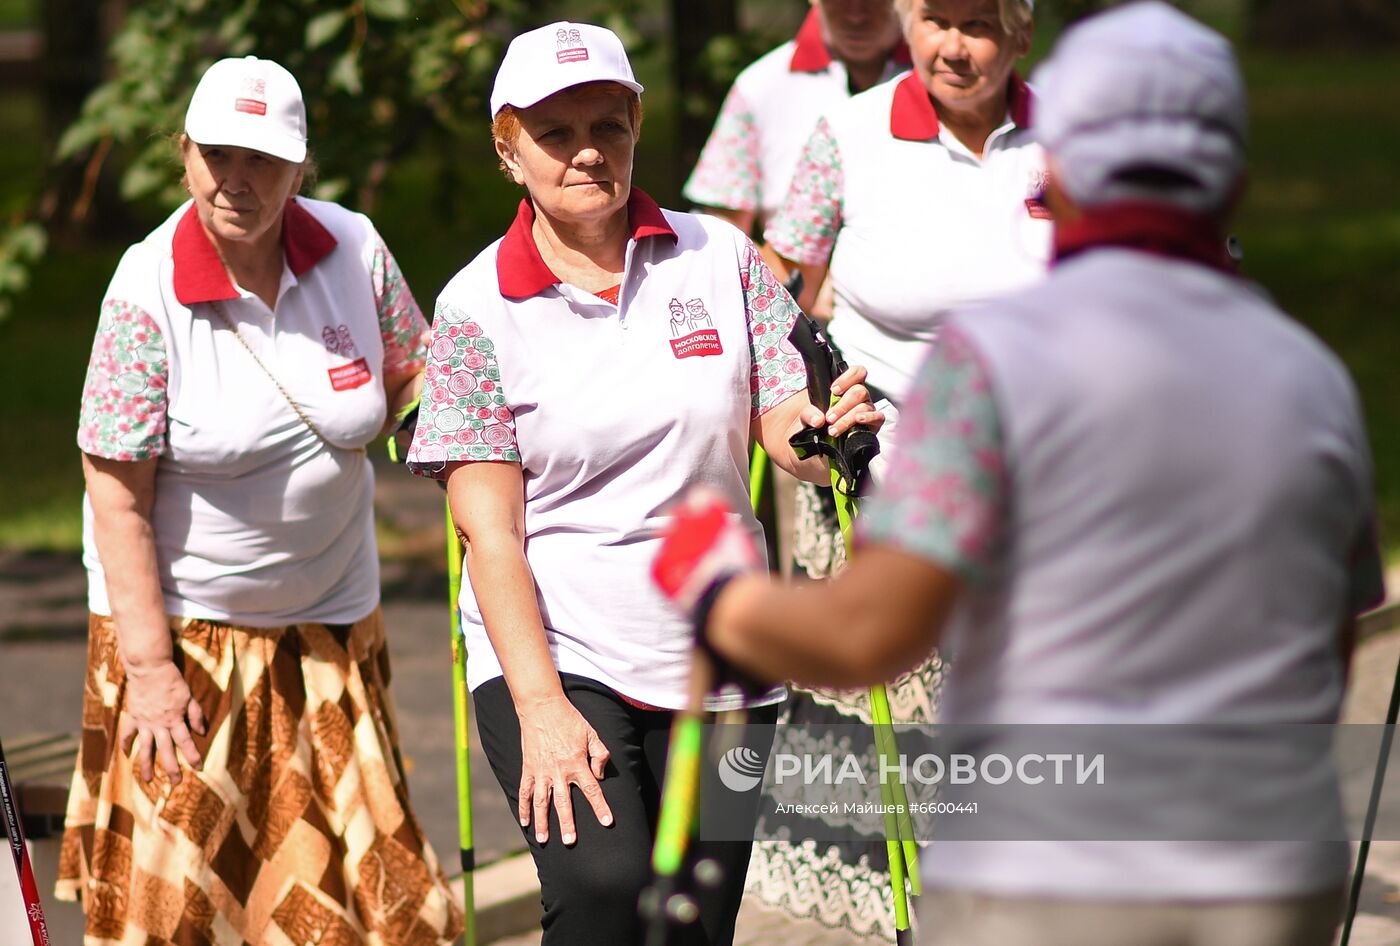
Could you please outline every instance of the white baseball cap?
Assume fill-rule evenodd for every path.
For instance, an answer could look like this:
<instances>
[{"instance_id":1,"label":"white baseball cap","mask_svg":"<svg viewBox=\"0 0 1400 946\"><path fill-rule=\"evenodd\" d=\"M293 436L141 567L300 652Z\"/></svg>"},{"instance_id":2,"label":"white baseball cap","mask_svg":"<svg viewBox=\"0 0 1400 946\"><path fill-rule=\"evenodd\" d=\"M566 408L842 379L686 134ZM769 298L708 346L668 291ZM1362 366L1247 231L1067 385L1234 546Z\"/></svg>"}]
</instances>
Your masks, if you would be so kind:
<instances>
[{"instance_id":1,"label":"white baseball cap","mask_svg":"<svg viewBox=\"0 0 1400 946\"><path fill-rule=\"evenodd\" d=\"M615 82L639 94L644 88L636 80L621 40L611 30L591 24L562 21L518 35L512 40L497 73L490 100L492 118L507 104L517 108L527 108L564 89L590 82Z\"/></svg>"},{"instance_id":2,"label":"white baseball cap","mask_svg":"<svg viewBox=\"0 0 1400 946\"><path fill-rule=\"evenodd\" d=\"M1247 131L1247 95L1239 66L1227 39L1160 0L1139 0L1087 19L1064 34L1036 76L1035 133L1052 156L1058 181L1075 203L1091 206L1117 200L1154 199L1197 211L1213 211L1225 203L1243 172ZM1138 168L1164 171L1183 185L1164 190L1123 175Z\"/></svg>"},{"instance_id":3,"label":"white baseball cap","mask_svg":"<svg viewBox=\"0 0 1400 946\"><path fill-rule=\"evenodd\" d=\"M243 58L226 58L211 65L197 84L185 118L185 134L197 144L234 146L255 150L295 163L301 163L306 157L307 128L305 107L299 85L290 72L276 62L248 56Z\"/></svg>"}]
</instances>

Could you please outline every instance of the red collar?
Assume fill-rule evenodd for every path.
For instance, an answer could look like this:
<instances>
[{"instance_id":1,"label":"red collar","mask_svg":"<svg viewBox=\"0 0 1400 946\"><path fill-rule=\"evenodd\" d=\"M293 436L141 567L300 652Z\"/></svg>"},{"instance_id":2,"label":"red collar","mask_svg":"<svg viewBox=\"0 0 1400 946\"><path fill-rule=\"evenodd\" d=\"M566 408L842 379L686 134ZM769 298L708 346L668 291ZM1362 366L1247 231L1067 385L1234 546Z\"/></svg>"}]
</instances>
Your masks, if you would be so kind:
<instances>
[{"instance_id":1,"label":"red collar","mask_svg":"<svg viewBox=\"0 0 1400 946\"><path fill-rule=\"evenodd\" d=\"M515 218L498 247L496 261L499 289L503 297L514 299L530 298L561 282L544 261L535 242L532 232L535 213L532 203L528 197L521 201ZM634 186L631 190L627 206L632 241L654 236L665 236L677 243L678 238L657 203L642 190Z\"/></svg>"},{"instance_id":2,"label":"red collar","mask_svg":"<svg viewBox=\"0 0 1400 946\"><path fill-rule=\"evenodd\" d=\"M789 65L790 72L820 72L826 70L831 64L833 59L822 35L820 17L816 9L810 9L795 37L795 47ZM907 44L901 38L889 57L892 61L902 66L908 66L911 61Z\"/></svg>"},{"instance_id":3,"label":"red collar","mask_svg":"<svg viewBox=\"0 0 1400 946\"><path fill-rule=\"evenodd\" d=\"M177 223L172 240L173 280L176 298L182 305L189 306L198 303L234 299L239 297L210 238L200 223L196 206L192 204ZM313 215L292 198L287 203L283 214L282 241L288 266L298 278L328 255L337 245L335 238Z\"/></svg>"},{"instance_id":4,"label":"red collar","mask_svg":"<svg viewBox=\"0 0 1400 946\"><path fill-rule=\"evenodd\" d=\"M937 137L940 127L935 107L917 72L910 72L895 88L891 107L890 126L892 135L897 139L915 141L927 141ZM1030 128L1034 97L1024 80L1014 71L1009 81L1008 102L1013 123L1019 128Z\"/></svg>"},{"instance_id":5,"label":"red collar","mask_svg":"<svg viewBox=\"0 0 1400 946\"><path fill-rule=\"evenodd\" d=\"M1129 248L1160 256L1193 261L1233 275L1237 273L1237 266L1227 253L1225 236L1217 219L1159 203L1127 201L1083 210L1082 216L1071 221L1057 220L1055 224L1053 257L1056 263L1092 248L1106 246Z\"/></svg>"}]
</instances>

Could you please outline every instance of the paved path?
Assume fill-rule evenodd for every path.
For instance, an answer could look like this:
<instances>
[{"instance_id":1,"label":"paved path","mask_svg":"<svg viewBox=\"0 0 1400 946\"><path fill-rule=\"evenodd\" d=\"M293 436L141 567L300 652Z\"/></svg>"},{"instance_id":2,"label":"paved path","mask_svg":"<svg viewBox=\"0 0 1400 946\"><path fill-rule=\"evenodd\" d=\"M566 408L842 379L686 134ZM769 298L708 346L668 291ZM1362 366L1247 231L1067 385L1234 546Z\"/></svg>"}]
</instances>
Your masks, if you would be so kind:
<instances>
[{"instance_id":1,"label":"paved path","mask_svg":"<svg viewBox=\"0 0 1400 946\"><path fill-rule=\"evenodd\" d=\"M445 582L440 551L441 493L435 486L407 477L401 470L381 470L376 499L382 519L385 551L395 556L383 570L385 618L390 637L395 693L414 803L429 836L450 871L456 865L456 799L450 697L450 655L446 627ZM76 557L69 555L17 556L0 552L0 735L74 730L79 722L85 649L84 579ZM1353 946L1400 946L1400 841L1373 845L1359 915L1352 940ZM1346 713L1348 722L1382 722L1400 652L1400 631L1368 640L1358 651ZM477 857L482 864L520 849L519 830L479 751L473 754ZM848 946L871 942L831 931L747 901L740 916L737 939L740 944ZM497 941L503 946L538 944L538 932ZM1399 761L1389 772L1389 797L1400 790ZM1352 778L1363 798L1371 773L1357 772Z\"/></svg>"}]
</instances>

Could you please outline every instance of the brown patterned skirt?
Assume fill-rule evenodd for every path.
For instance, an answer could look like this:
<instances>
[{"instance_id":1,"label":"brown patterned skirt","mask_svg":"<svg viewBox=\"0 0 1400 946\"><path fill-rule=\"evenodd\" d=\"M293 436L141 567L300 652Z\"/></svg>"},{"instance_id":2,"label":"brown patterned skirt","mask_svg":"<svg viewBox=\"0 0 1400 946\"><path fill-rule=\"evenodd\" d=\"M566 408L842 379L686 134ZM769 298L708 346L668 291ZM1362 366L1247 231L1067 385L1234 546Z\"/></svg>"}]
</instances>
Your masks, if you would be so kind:
<instances>
[{"instance_id":1,"label":"brown patterned skirt","mask_svg":"<svg viewBox=\"0 0 1400 946\"><path fill-rule=\"evenodd\" d=\"M397 743L382 622L379 610L348 628L311 623L264 630L186 618L171 621L178 662L207 719L207 735L194 737L205 763L173 787L157 765L155 781L142 782L117 740L126 682L110 617L91 616L81 747L68 806L56 896L82 902L86 915L85 946L439 946L455 939L463 925L437 861L410 809Z\"/></svg>"}]
</instances>

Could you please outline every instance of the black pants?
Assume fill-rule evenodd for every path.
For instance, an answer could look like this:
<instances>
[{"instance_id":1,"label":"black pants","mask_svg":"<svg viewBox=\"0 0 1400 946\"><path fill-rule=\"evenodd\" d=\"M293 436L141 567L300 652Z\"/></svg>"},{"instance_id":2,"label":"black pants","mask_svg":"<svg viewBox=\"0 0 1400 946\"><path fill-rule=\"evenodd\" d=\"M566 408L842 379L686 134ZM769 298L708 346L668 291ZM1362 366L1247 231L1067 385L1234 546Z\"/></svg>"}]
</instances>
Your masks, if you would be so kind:
<instances>
[{"instance_id":1,"label":"black pants","mask_svg":"<svg viewBox=\"0 0 1400 946\"><path fill-rule=\"evenodd\" d=\"M636 908L639 895L651 880L651 858L673 713L642 710L622 701L614 691L598 682L569 674L560 674L566 695L611 751L601 786L615 820L612 828L601 827L581 791L571 790L578 842L570 848L562 845L556 811L551 804L548 842L537 843L533 826L521 830L537 865L544 909L542 946L626 946L640 942L643 928ZM717 887L699 890L700 922L674 934L670 942L705 946L730 946L750 855L751 841L704 840L703 823L700 840L693 844L688 862L710 857L720 865L724 882ZM513 812L516 808L522 761L518 718L504 678L495 678L472 692L482 745ZM750 711L755 737L744 741L766 759L780 704ZM733 825L736 804L742 806L750 837L762 793L755 790L741 796L728 793L726 819ZM720 782L709 754L702 766L702 797L729 792Z\"/></svg>"}]
</instances>

